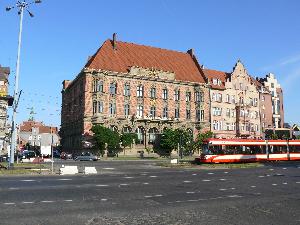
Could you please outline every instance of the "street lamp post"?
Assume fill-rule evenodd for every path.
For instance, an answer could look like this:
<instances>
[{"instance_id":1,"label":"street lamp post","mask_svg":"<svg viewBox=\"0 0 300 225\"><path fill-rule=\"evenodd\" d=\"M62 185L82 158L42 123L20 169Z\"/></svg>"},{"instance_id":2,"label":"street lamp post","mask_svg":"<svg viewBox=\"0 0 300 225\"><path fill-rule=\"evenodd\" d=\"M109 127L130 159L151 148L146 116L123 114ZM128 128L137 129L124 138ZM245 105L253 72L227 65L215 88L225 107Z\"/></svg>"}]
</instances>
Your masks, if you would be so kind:
<instances>
[{"instance_id":1,"label":"street lamp post","mask_svg":"<svg viewBox=\"0 0 300 225\"><path fill-rule=\"evenodd\" d=\"M6 11L9 11L14 8L18 8L18 13L20 16L20 23L18 41L18 49L17 53L16 72L15 80L14 97L13 110L12 121L12 127L11 140L10 153L9 168L13 168L14 162L14 155L16 148L16 135L17 137L16 130L16 126L17 106L17 99L19 95L18 91L19 85L19 79L20 59L21 44L22 38L23 20L24 10L25 10L29 13L30 17L31 17L35 16L29 11L29 5L36 3L41 3L41 0L35 0L35 1L28 3L25 1L17 1L16 5L11 7L6 7Z\"/></svg>"}]
</instances>

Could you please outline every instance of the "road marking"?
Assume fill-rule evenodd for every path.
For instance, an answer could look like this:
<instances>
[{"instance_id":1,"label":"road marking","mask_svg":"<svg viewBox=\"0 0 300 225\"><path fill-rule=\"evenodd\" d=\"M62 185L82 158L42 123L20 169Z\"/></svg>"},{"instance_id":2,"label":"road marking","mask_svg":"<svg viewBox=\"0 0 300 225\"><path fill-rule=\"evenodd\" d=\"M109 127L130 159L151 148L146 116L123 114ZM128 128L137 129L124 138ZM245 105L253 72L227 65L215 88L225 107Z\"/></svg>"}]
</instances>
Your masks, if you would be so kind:
<instances>
[{"instance_id":1,"label":"road marking","mask_svg":"<svg viewBox=\"0 0 300 225\"><path fill-rule=\"evenodd\" d=\"M53 203L55 201L40 201L43 203Z\"/></svg>"},{"instance_id":2,"label":"road marking","mask_svg":"<svg viewBox=\"0 0 300 225\"><path fill-rule=\"evenodd\" d=\"M300 184L300 182L298 181L295 183Z\"/></svg>"},{"instance_id":3,"label":"road marking","mask_svg":"<svg viewBox=\"0 0 300 225\"><path fill-rule=\"evenodd\" d=\"M196 176L198 174L192 174L192 176Z\"/></svg>"},{"instance_id":4,"label":"road marking","mask_svg":"<svg viewBox=\"0 0 300 225\"><path fill-rule=\"evenodd\" d=\"M95 186L99 187L108 187L110 185L102 184L100 184Z\"/></svg>"},{"instance_id":5,"label":"road marking","mask_svg":"<svg viewBox=\"0 0 300 225\"><path fill-rule=\"evenodd\" d=\"M193 181L191 181L190 181L187 180L182 182L186 183L191 183Z\"/></svg>"},{"instance_id":6,"label":"road marking","mask_svg":"<svg viewBox=\"0 0 300 225\"><path fill-rule=\"evenodd\" d=\"M146 198L151 198L153 196L143 196Z\"/></svg>"},{"instance_id":7,"label":"road marking","mask_svg":"<svg viewBox=\"0 0 300 225\"><path fill-rule=\"evenodd\" d=\"M261 175L257 177L261 178L266 177Z\"/></svg>"},{"instance_id":8,"label":"road marking","mask_svg":"<svg viewBox=\"0 0 300 225\"><path fill-rule=\"evenodd\" d=\"M289 183L285 182L281 184L287 185Z\"/></svg>"},{"instance_id":9,"label":"road marking","mask_svg":"<svg viewBox=\"0 0 300 225\"><path fill-rule=\"evenodd\" d=\"M211 180L205 179L201 181L206 182L212 181Z\"/></svg>"},{"instance_id":10,"label":"road marking","mask_svg":"<svg viewBox=\"0 0 300 225\"><path fill-rule=\"evenodd\" d=\"M148 176L151 178L156 178L158 176Z\"/></svg>"},{"instance_id":11,"label":"road marking","mask_svg":"<svg viewBox=\"0 0 300 225\"><path fill-rule=\"evenodd\" d=\"M20 181L27 182L32 182L36 180L22 180Z\"/></svg>"},{"instance_id":12,"label":"road marking","mask_svg":"<svg viewBox=\"0 0 300 225\"><path fill-rule=\"evenodd\" d=\"M123 178L127 179L131 179L135 177L127 177L129 176Z\"/></svg>"},{"instance_id":13,"label":"road marking","mask_svg":"<svg viewBox=\"0 0 300 225\"><path fill-rule=\"evenodd\" d=\"M265 176L269 177L271 175L268 174Z\"/></svg>"},{"instance_id":14,"label":"road marking","mask_svg":"<svg viewBox=\"0 0 300 225\"><path fill-rule=\"evenodd\" d=\"M114 170L116 168L102 168L105 170Z\"/></svg>"},{"instance_id":15,"label":"road marking","mask_svg":"<svg viewBox=\"0 0 300 225\"><path fill-rule=\"evenodd\" d=\"M14 205L16 203L12 202L6 202L8 203L4 203L2 204L9 205Z\"/></svg>"},{"instance_id":16,"label":"road marking","mask_svg":"<svg viewBox=\"0 0 300 225\"><path fill-rule=\"evenodd\" d=\"M139 174L142 176L147 176L149 174Z\"/></svg>"},{"instance_id":17,"label":"road marking","mask_svg":"<svg viewBox=\"0 0 300 225\"><path fill-rule=\"evenodd\" d=\"M150 183L143 183L144 185L148 185Z\"/></svg>"},{"instance_id":18,"label":"road marking","mask_svg":"<svg viewBox=\"0 0 300 225\"><path fill-rule=\"evenodd\" d=\"M237 188L232 187L234 188L230 188L231 190L235 190Z\"/></svg>"},{"instance_id":19,"label":"road marking","mask_svg":"<svg viewBox=\"0 0 300 225\"><path fill-rule=\"evenodd\" d=\"M228 174L228 172L224 172L224 174Z\"/></svg>"},{"instance_id":20,"label":"road marking","mask_svg":"<svg viewBox=\"0 0 300 225\"><path fill-rule=\"evenodd\" d=\"M73 179L64 178L63 179L59 179L57 180L64 181L68 181Z\"/></svg>"},{"instance_id":21,"label":"road marking","mask_svg":"<svg viewBox=\"0 0 300 225\"><path fill-rule=\"evenodd\" d=\"M222 178L218 180L222 181L226 181L226 179Z\"/></svg>"},{"instance_id":22,"label":"road marking","mask_svg":"<svg viewBox=\"0 0 300 225\"><path fill-rule=\"evenodd\" d=\"M101 199L101 201L107 201L107 199Z\"/></svg>"},{"instance_id":23,"label":"road marking","mask_svg":"<svg viewBox=\"0 0 300 225\"><path fill-rule=\"evenodd\" d=\"M35 202L21 202L24 204L33 204Z\"/></svg>"},{"instance_id":24,"label":"road marking","mask_svg":"<svg viewBox=\"0 0 300 225\"><path fill-rule=\"evenodd\" d=\"M252 187L251 185L251 188L255 188L257 187L253 185Z\"/></svg>"},{"instance_id":25,"label":"road marking","mask_svg":"<svg viewBox=\"0 0 300 225\"><path fill-rule=\"evenodd\" d=\"M123 183L125 184L120 184L120 186L129 186L129 184Z\"/></svg>"},{"instance_id":26,"label":"road marking","mask_svg":"<svg viewBox=\"0 0 300 225\"><path fill-rule=\"evenodd\" d=\"M189 202L197 202L198 200L197 199L195 200L191 199L193 200L186 200Z\"/></svg>"},{"instance_id":27,"label":"road marking","mask_svg":"<svg viewBox=\"0 0 300 225\"><path fill-rule=\"evenodd\" d=\"M270 169L268 170L273 171L275 169Z\"/></svg>"},{"instance_id":28,"label":"road marking","mask_svg":"<svg viewBox=\"0 0 300 225\"><path fill-rule=\"evenodd\" d=\"M273 185L272 183L272 186L276 186L278 185L274 183Z\"/></svg>"},{"instance_id":29,"label":"road marking","mask_svg":"<svg viewBox=\"0 0 300 225\"><path fill-rule=\"evenodd\" d=\"M283 168L281 169L286 170L288 168Z\"/></svg>"},{"instance_id":30,"label":"road marking","mask_svg":"<svg viewBox=\"0 0 300 225\"><path fill-rule=\"evenodd\" d=\"M244 196L238 195L229 195L226 197L233 198L239 198Z\"/></svg>"},{"instance_id":31,"label":"road marking","mask_svg":"<svg viewBox=\"0 0 300 225\"><path fill-rule=\"evenodd\" d=\"M221 197L216 197L210 198L210 200L221 199L225 197L219 196Z\"/></svg>"},{"instance_id":32,"label":"road marking","mask_svg":"<svg viewBox=\"0 0 300 225\"><path fill-rule=\"evenodd\" d=\"M10 188L8 189L10 190L19 190L21 188L12 187Z\"/></svg>"},{"instance_id":33,"label":"road marking","mask_svg":"<svg viewBox=\"0 0 300 225\"><path fill-rule=\"evenodd\" d=\"M211 172L207 174L211 175L213 174L215 174Z\"/></svg>"},{"instance_id":34,"label":"road marking","mask_svg":"<svg viewBox=\"0 0 300 225\"><path fill-rule=\"evenodd\" d=\"M74 200L68 199L66 200L62 200L65 202L72 202Z\"/></svg>"},{"instance_id":35,"label":"road marking","mask_svg":"<svg viewBox=\"0 0 300 225\"><path fill-rule=\"evenodd\" d=\"M221 191L226 191L228 189L218 189Z\"/></svg>"},{"instance_id":36,"label":"road marking","mask_svg":"<svg viewBox=\"0 0 300 225\"><path fill-rule=\"evenodd\" d=\"M157 195L154 196L156 197L162 197L164 195L159 194Z\"/></svg>"},{"instance_id":37,"label":"road marking","mask_svg":"<svg viewBox=\"0 0 300 225\"><path fill-rule=\"evenodd\" d=\"M196 192L186 192L186 194L194 194Z\"/></svg>"}]
</instances>

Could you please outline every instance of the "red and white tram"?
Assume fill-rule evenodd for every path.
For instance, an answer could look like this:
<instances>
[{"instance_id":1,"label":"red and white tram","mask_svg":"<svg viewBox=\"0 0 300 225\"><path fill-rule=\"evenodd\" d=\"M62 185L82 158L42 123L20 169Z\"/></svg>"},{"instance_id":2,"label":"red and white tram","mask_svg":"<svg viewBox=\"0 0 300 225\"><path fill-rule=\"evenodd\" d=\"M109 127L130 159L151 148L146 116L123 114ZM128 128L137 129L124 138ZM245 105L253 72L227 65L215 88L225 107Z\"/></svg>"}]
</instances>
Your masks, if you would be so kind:
<instances>
[{"instance_id":1,"label":"red and white tram","mask_svg":"<svg viewBox=\"0 0 300 225\"><path fill-rule=\"evenodd\" d=\"M199 163L222 163L245 162L274 161L300 160L300 140L263 140L241 139L208 139L204 142L202 154L198 157L195 158L195 161Z\"/></svg>"}]
</instances>

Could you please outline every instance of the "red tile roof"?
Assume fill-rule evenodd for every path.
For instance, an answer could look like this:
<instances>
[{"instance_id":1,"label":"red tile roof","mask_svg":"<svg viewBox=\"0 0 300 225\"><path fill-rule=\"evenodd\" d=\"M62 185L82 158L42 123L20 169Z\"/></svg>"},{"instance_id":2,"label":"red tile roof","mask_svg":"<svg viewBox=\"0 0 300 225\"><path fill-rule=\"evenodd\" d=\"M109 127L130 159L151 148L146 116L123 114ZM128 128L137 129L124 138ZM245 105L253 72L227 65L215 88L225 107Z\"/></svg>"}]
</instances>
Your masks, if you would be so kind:
<instances>
[{"instance_id":1,"label":"red tile roof","mask_svg":"<svg viewBox=\"0 0 300 225\"><path fill-rule=\"evenodd\" d=\"M32 128L39 128L39 133L51 133L51 130L54 133L58 133L58 129L57 127L45 126L42 122L32 121L24 121L20 126L20 131L25 132L32 132Z\"/></svg>"},{"instance_id":2,"label":"red tile roof","mask_svg":"<svg viewBox=\"0 0 300 225\"><path fill-rule=\"evenodd\" d=\"M118 41L116 41L116 49L113 48L113 40L106 40L96 53L91 58L85 66L87 68L99 70L100 69L117 72L128 72L132 66L136 66L144 68L153 68L164 71L174 72L176 80L205 83L204 75L195 57L188 53L179 52L170 50L135 44Z\"/></svg>"},{"instance_id":3,"label":"red tile roof","mask_svg":"<svg viewBox=\"0 0 300 225\"><path fill-rule=\"evenodd\" d=\"M225 72L209 69L203 69L204 74L207 79L210 83L212 88L215 89L225 89L225 83L227 78L230 74ZM214 85L213 83L213 79L219 79L221 81L221 85Z\"/></svg>"}]
</instances>

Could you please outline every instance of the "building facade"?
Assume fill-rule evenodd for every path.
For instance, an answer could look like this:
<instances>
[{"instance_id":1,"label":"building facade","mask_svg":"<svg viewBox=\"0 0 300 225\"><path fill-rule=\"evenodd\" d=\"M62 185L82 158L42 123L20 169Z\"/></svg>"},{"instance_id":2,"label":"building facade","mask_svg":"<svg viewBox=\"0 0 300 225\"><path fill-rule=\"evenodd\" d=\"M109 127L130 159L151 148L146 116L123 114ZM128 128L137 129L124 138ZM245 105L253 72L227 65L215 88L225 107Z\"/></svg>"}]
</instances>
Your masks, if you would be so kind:
<instances>
[{"instance_id":1,"label":"building facade","mask_svg":"<svg viewBox=\"0 0 300 225\"><path fill-rule=\"evenodd\" d=\"M165 128L184 128L195 136L201 130L209 130L209 89L204 78L204 74L192 50L186 53L140 45L117 41L114 35L113 40L107 40L89 60L78 76L72 81L65 80L63 84L62 97L62 112L61 135L63 149L70 152L82 150L92 134L90 130L94 124L100 124L122 133L136 133L138 137L137 147L151 147L157 138L157 134L161 134Z\"/></svg>"},{"instance_id":2,"label":"building facade","mask_svg":"<svg viewBox=\"0 0 300 225\"><path fill-rule=\"evenodd\" d=\"M57 127L47 126L40 122L32 120L28 120L30 121L26 121L22 122L18 128L18 141L19 149L28 144L32 146L38 147L45 146L58 146L60 143L60 139L58 133L58 129Z\"/></svg>"},{"instance_id":3,"label":"building facade","mask_svg":"<svg viewBox=\"0 0 300 225\"><path fill-rule=\"evenodd\" d=\"M8 88L9 84L8 79L10 72L10 68L8 67L1 67L1 64L0 67L0 154L6 154L7 152L7 148L9 145L9 132L7 120L8 116L7 110L8 112L8 106L11 106L13 98L12 97L8 95Z\"/></svg>"}]
</instances>

